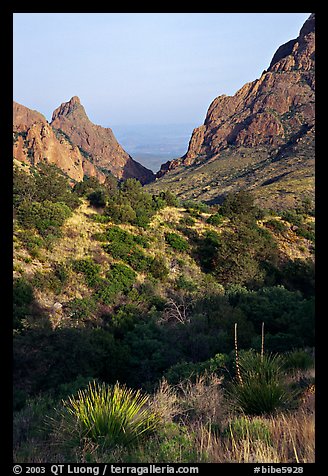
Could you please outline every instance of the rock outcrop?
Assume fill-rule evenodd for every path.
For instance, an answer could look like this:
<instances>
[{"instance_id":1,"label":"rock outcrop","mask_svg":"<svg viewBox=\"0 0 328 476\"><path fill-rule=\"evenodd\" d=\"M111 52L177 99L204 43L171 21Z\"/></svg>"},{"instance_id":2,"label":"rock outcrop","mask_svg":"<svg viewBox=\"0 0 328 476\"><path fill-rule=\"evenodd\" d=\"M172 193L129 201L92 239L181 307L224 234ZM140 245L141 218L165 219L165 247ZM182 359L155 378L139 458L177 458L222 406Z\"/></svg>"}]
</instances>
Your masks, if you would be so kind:
<instances>
[{"instance_id":1,"label":"rock outcrop","mask_svg":"<svg viewBox=\"0 0 328 476\"><path fill-rule=\"evenodd\" d=\"M80 149L69 140L69 138L54 128L48 123L43 115L24 106L14 102L13 109L13 125L14 135L13 158L30 165L36 166L41 162L47 162L55 165L75 181L81 181L86 173L90 176L96 176L102 183L105 179L105 175L81 154Z\"/></svg>"},{"instance_id":2,"label":"rock outcrop","mask_svg":"<svg viewBox=\"0 0 328 476\"><path fill-rule=\"evenodd\" d=\"M189 145L187 153L182 157L162 165L161 169L156 176L159 177L181 165L187 166L201 163L216 156L219 161L221 152L232 147L252 148L264 145L272 150L278 150L295 138L306 134L314 125L315 111L314 107L315 73L315 18L313 13L304 24L297 39L294 39L279 47L272 60L268 70L263 72L260 78L243 86L234 96L221 95L212 102L208 110L204 124L194 130Z\"/></svg>"},{"instance_id":3,"label":"rock outcrop","mask_svg":"<svg viewBox=\"0 0 328 476\"><path fill-rule=\"evenodd\" d=\"M76 181L81 181L85 175L90 176L96 176L101 183L105 181L106 172L110 172L119 179L136 178L144 184L154 179L154 173L147 169L130 157L118 143L111 129L95 125L89 120L78 97L74 96L71 100L63 104L54 111L51 124L49 124L43 115L15 102L13 104L13 123L14 139L13 154L14 158L29 165L36 165L43 161L54 164L66 173L71 178Z\"/></svg>"},{"instance_id":4,"label":"rock outcrop","mask_svg":"<svg viewBox=\"0 0 328 476\"><path fill-rule=\"evenodd\" d=\"M123 149L117 141L111 129L96 125L90 121L78 97L74 96L70 101L61 104L53 113L51 125L55 128L64 132L74 144L78 145L84 155L88 155L93 164L100 170L109 171L115 176L121 179L136 178L142 183L146 183L154 179L154 173L132 159L130 155Z\"/></svg>"}]
</instances>

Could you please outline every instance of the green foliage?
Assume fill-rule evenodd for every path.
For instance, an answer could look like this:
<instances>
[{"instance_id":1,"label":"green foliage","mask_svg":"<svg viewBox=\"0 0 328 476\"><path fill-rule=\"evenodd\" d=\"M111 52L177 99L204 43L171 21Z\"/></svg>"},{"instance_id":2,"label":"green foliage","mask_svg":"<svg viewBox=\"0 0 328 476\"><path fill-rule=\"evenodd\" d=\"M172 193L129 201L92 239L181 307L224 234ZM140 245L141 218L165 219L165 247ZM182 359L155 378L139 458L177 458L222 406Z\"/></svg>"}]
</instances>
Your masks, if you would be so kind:
<instances>
[{"instance_id":1,"label":"green foliage","mask_svg":"<svg viewBox=\"0 0 328 476\"><path fill-rule=\"evenodd\" d=\"M276 245L272 239L271 235L265 235L257 225L241 224L233 231L228 229L223 231L220 235L212 231L206 233L203 239L199 241L197 253L201 264L205 272L212 272L223 285L236 284L255 286L262 284L265 276L265 270L262 264L268 262L276 262L277 258L277 249Z\"/></svg>"},{"instance_id":2,"label":"green foliage","mask_svg":"<svg viewBox=\"0 0 328 476\"><path fill-rule=\"evenodd\" d=\"M14 337L13 345L14 365L14 389L24 389L27 393L36 395L40 392L51 391L55 392L59 385L72 382L79 376L103 380L114 384L116 380L125 381L127 372L130 368L130 359L129 350L124 343L116 341L111 333L101 329L80 329L68 328L52 330L35 328Z\"/></svg>"},{"instance_id":3,"label":"green foliage","mask_svg":"<svg viewBox=\"0 0 328 476\"><path fill-rule=\"evenodd\" d=\"M241 353L239 360L239 365L242 382L236 381L230 384L228 394L232 401L232 405L237 409L248 415L255 415L270 414L282 407L287 403L289 396L284 382L283 361L282 357L278 355L261 355L251 351Z\"/></svg>"},{"instance_id":4,"label":"green foliage","mask_svg":"<svg viewBox=\"0 0 328 476\"><path fill-rule=\"evenodd\" d=\"M180 219L180 223L183 225L192 226L196 223L195 219L190 216L185 216L187 217L184 217Z\"/></svg>"},{"instance_id":5,"label":"green foliage","mask_svg":"<svg viewBox=\"0 0 328 476\"><path fill-rule=\"evenodd\" d=\"M166 233L165 236L165 241L174 249L178 251L186 251L189 247L189 245L187 241L179 235L175 233Z\"/></svg>"},{"instance_id":6,"label":"green foliage","mask_svg":"<svg viewBox=\"0 0 328 476\"><path fill-rule=\"evenodd\" d=\"M128 388L117 383L112 387L95 382L91 382L86 390L79 390L77 397L70 397L64 404L64 409L62 416L70 427L72 431L76 431L76 423L83 436L88 438L107 447L112 447L119 444L125 446L134 444L143 437L148 436L156 429L159 424L159 419L156 414L147 408L147 404L149 397L141 394L139 390L135 391Z\"/></svg>"},{"instance_id":7,"label":"green foliage","mask_svg":"<svg viewBox=\"0 0 328 476\"><path fill-rule=\"evenodd\" d=\"M35 180L34 176L25 172L21 170L17 167L14 167L13 176L13 204L15 209L23 202L29 202L35 199L37 191L36 188Z\"/></svg>"},{"instance_id":8,"label":"green foliage","mask_svg":"<svg viewBox=\"0 0 328 476\"><path fill-rule=\"evenodd\" d=\"M217 213L216 213L207 218L206 222L209 224L216 226L220 225L222 222L224 217L221 214Z\"/></svg>"},{"instance_id":9,"label":"green foliage","mask_svg":"<svg viewBox=\"0 0 328 476\"><path fill-rule=\"evenodd\" d=\"M193 200L186 200L181 203L181 206L185 207L189 212L192 210L196 211L200 213L207 213L210 211L210 207L204 203L199 201Z\"/></svg>"},{"instance_id":10,"label":"green foliage","mask_svg":"<svg viewBox=\"0 0 328 476\"><path fill-rule=\"evenodd\" d=\"M228 293L229 302L243 313L247 319L255 325L259 330L263 321L265 324L266 334L265 338L266 342L266 349L273 352L284 352L296 347L314 346L314 303L313 299L304 299L301 293L289 291L282 286L276 286L274 287L263 288L256 291L250 291L243 289Z\"/></svg>"},{"instance_id":11,"label":"green foliage","mask_svg":"<svg viewBox=\"0 0 328 476\"><path fill-rule=\"evenodd\" d=\"M101 266L93 261L90 257L89 258L76 260L72 262L72 267L74 271L79 272L84 274L87 284L91 287L96 286L99 282L99 275L101 268Z\"/></svg>"},{"instance_id":12,"label":"green foliage","mask_svg":"<svg viewBox=\"0 0 328 476\"><path fill-rule=\"evenodd\" d=\"M289 352L284 355L284 368L287 370L307 370L314 367L314 361L313 357L310 353L300 349Z\"/></svg>"},{"instance_id":13,"label":"green foliage","mask_svg":"<svg viewBox=\"0 0 328 476\"><path fill-rule=\"evenodd\" d=\"M174 207L178 207L179 205L179 201L176 195L170 191L166 190L167 191L162 191L157 195L153 195L153 199L157 204L160 200L162 205L158 208L162 208L165 206Z\"/></svg>"},{"instance_id":14,"label":"green foliage","mask_svg":"<svg viewBox=\"0 0 328 476\"><path fill-rule=\"evenodd\" d=\"M104 208L106 205L108 198L106 191L99 189L98 189L88 194L88 199L91 205L97 208Z\"/></svg>"},{"instance_id":15,"label":"green foliage","mask_svg":"<svg viewBox=\"0 0 328 476\"><path fill-rule=\"evenodd\" d=\"M152 259L149 266L149 271L152 276L157 279L163 280L168 276L169 272L168 267L167 267L165 258L161 256L157 256Z\"/></svg>"},{"instance_id":16,"label":"green foliage","mask_svg":"<svg viewBox=\"0 0 328 476\"><path fill-rule=\"evenodd\" d=\"M285 224L281 221L276 219L271 219L265 222L265 226L277 233L283 233L287 228Z\"/></svg>"},{"instance_id":17,"label":"green foliage","mask_svg":"<svg viewBox=\"0 0 328 476\"><path fill-rule=\"evenodd\" d=\"M66 311L71 318L79 320L88 319L95 312L97 308L97 304L94 298L75 298L67 303L66 307Z\"/></svg>"},{"instance_id":18,"label":"green foliage","mask_svg":"<svg viewBox=\"0 0 328 476\"><path fill-rule=\"evenodd\" d=\"M283 219L286 221L287 221L293 225L297 226L301 226L303 222L303 215L302 215L296 212L298 211L292 210L286 210L282 212L281 217Z\"/></svg>"},{"instance_id":19,"label":"green foliage","mask_svg":"<svg viewBox=\"0 0 328 476\"><path fill-rule=\"evenodd\" d=\"M35 174L36 200L41 202L46 200L53 202L61 202L72 209L74 209L81 203L77 196L71 193L71 189L69 185L67 177L65 177L63 173L59 168L52 164L40 163Z\"/></svg>"},{"instance_id":20,"label":"green foliage","mask_svg":"<svg viewBox=\"0 0 328 476\"><path fill-rule=\"evenodd\" d=\"M215 373L220 374L225 371L229 359L228 355L224 354L216 354L215 356L207 360L208 361L193 363L195 362L181 362L176 364L169 368L165 374L165 378L170 384L175 385L185 380L195 382L200 375L209 374Z\"/></svg>"},{"instance_id":21,"label":"green foliage","mask_svg":"<svg viewBox=\"0 0 328 476\"><path fill-rule=\"evenodd\" d=\"M17 209L17 217L21 226L28 229L35 228L42 236L46 236L50 234L57 236L60 236L60 228L68 217L71 215L71 210L65 203L54 203L48 200L41 202L22 202Z\"/></svg>"},{"instance_id":22,"label":"green foliage","mask_svg":"<svg viewBox=\"0 0 328 476\"><path fill-rule=\"evenodd\" d=\"M84 176L83 180L79 182L76 183L73 188L74 193L81 197L89 195L89 194L98 189L101 189L101 185L99 181L96 177L90 177Z\"/></svg>"},{"instance_id":23,"label":"green foliage","mask_svg":"<svg viewBox=\"0 0 328 476\"><path fill-rule=\"evenodd\" d=\"M220 209L220 214L233 220L240 220L245 221L254 220L256 216L258 209L254 205L254 199L251 193L247 191L242 191L235 193L228 193Z\"/></svg>"},{"instance_id":24,"label":"green foliage","mask_svg":"<svg viewBox=\"0 0 328 476\"><path fill-rule=\"evenodd\" d=\"M151 265L152 259L144 254L144 252L140 249L140 245L144 247L148 245L147 240L140 236L134 235L118 227L110 227L105 234L99 237L102 241L105 240L109 242L103 246L106 252L110 253L114 259L121 260L128 264L136 271L140 272L148 270L150 265Z\"/></svg>"},{"instance_id":25,"label":"green foliage","mask_svg":"<svg viewBox=\"0 0 328 476\"><path fill-rule=\"evenodd\" d=\"M283 264L281 268L280 275L280 280L281 284L291 291L295 291L300 290L305 297L309 297L314 296L315 292L315 265L313 259L304 260L298 259L290 260Z\"/></svg>"},{"instance_id":26,"label":"green foliage","mask_svg":"<svg viewBox=\"0 0 328 476\"><path fill-rule=\"evenodd\" d=\"M248 418L244 416L240 416L230 421L228 426L223 433L223 436L230 438L234 440L257 440L262 441L270 445L272 441L270 430L267 425L265 421L259 418Z\"/></svg>"},{"instance_id":27,"label":"green foliage","mask_svg":"<svg viewBox=\"0 0 328 476\"><path fill-rule=\"evenodd\" d=\"M29 253L33 258L37 258L40 256L40 252L41 248L47 246L47 238L49 241L49 237L43 238L37 234L34 230L29 230L25 229L19 231L17 235L18 235L19 239L23 246Z\"/></svg>"},{"instance_id":28,"label":"green foliage","mask_svg":"<svg viewBox=\"0 0 328 476\"><path fill-rule=\"evenodd\" d=\"M21 329L21 322L25 317L31 313L31 305L34 298L34 294L32 285L24 278L15 278L13 284L13 329Z\"/></svg>"},{"instance_id":29,"label":"green foliage","mask_svg":"<svg viewBox=\"0 0 328 476\"><path fill-rule=\"evenodd\" d=\"M159 427L158 430L154 436L148 440L146 448L145 446L142 452L139 450L133 451L128 461L144 463L150 463L155 460L160 463L192 463L201 458L205 459L205 455L198 455L195 446L195 437L188 427L183 426L176 423L169 423Z\"/></svg>"}]
</instances>

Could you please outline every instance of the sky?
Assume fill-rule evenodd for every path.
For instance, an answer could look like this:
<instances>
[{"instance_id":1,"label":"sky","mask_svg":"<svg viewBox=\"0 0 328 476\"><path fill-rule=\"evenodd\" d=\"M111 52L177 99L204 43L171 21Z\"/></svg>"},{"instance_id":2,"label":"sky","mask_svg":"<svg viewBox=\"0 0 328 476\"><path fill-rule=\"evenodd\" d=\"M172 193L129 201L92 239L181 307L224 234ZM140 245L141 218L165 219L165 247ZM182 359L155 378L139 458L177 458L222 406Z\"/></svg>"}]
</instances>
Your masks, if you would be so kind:
<instances>
[{"instance_id":1,"label":"sky","mask_svg":"<svg viewBox=\"0 0 328 476\"><path fill-rule=\"evenodd\" d=\"M38 110L50 121L54 109L73 96L78 96L92 122L109 128L116 124L193 124L197 126L203 123L208 108L213 99L222 94L232 95L246 83L259 78L264 69L268 68L273 55L280 45L298 36L300 29L311 13L14 13L13 48L14 100L32 109Z\"/></svg>"}]
</instances>

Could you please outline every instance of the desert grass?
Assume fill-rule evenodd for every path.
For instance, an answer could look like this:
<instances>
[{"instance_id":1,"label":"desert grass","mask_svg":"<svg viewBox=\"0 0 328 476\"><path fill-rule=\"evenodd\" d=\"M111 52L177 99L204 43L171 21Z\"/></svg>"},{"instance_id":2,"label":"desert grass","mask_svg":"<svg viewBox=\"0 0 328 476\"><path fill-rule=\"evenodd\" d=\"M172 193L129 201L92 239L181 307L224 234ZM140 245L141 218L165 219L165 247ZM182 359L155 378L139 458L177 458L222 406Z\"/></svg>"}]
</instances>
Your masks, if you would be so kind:
<instances>
[{"instance_id":1,"label":"desert grass","mask_svg":"<svg viewBox=\"0 0 328 476\"><path fill-rule=\"evenodd\" d=\"M229 436L224 438L211 432L207 427L200 426L197 433L197 445L200 451L205 451L210 462L217 463L235 462L238 463L311 463L315 462L315 428L314 415L310 413L301 410L294 413L282 413L273 417L257 417L257 421L261 421L267 427L270 437L269 441L257 439L250 431L241 438L231 430ZM255 419L251 417L247 417L250 423Z\"/></svg>"}]
</instances>

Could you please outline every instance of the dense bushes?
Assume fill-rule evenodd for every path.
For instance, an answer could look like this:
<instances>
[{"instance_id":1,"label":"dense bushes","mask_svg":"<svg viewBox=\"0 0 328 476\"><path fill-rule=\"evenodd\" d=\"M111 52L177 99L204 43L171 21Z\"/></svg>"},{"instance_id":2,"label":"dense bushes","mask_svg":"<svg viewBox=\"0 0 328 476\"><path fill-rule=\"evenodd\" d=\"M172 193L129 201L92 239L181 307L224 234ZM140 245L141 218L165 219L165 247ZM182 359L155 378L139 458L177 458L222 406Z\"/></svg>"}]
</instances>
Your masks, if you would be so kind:
<instances>
[{"instance_id":1,"label":"dense bushes","mask_svg":"<svg viewBox=\"0 0 328 476\"><path fill-rule=\"evenodd\" d=\"M188 242L178 234L171 232L173 233L166 233L165 236L165 240L174 250L181 251L186 251L189 247Z\"/></svg>"},{"instance_id":2,"label":"dense bushes","mask_svg":"<svg viewBox=\"0 0 328 476\"><path fill-rule=\"evenodd\" d=\"M68 194L87 197L91 205L102 208L101 215L93 213L101 225L94 225L98 232L92 235L94 250L79 259L74 257L45 271L36 271L32 279L15 282L15 328L20 334L15 341L16 385L32 394L54 389L59 382L68 385L80 376L115 383L116 379L131 386L152 389L164 373L172 383L205 372L230 373L223 368L231 364L230 353L234 347L233 324L238 323L240 349L260 348L259 330L263 321L266 329L265 342L267 351L282 352L314 345L313 310L314 272L312 262L294 261L280 263L272 232L257 224L258 211L248 195L229 196L217 213L215 209L193 202L185 204L193 214L212 213L209 219L201 217L201 226L185 229L175 228L173 221L169 223L172 230L151 227L145 231L153 214L164 206L177 204L176 198L167 191L155 197L146 193L135 180L119 183L109 180L102 185L95 179L90 178L75 186ZM25 180L18 174L16 182L16 217L21 227L28 227L20 235L25 247L32 251L43 245L51 234L59 236L62 225L71 212L70 201L54 186L50 200L44 199L32 185L34 178ZM55 332L36 326L32 329L23 324L33 311L33 289L61 295L63 320ZM64 293L71 279L83 282L77 294ZM181 211L170 211L177 221L181 216ZM186 225L191 226L197 222L189 216ZM52 319L45 318L49 328ZM113 223L129 223L128 227ZM25 200L28 189L31 199ZM101 253L101 246L109 255Z\"/></svg>"},{"instance_id":3,"label":"dense bushes","mask_svg":"<svg viewBox=\"0 0 328 476\"><path fill-rule=\"evenodd\" d=\"M74 188L75 192L81 196L86 196L92 206L104 209L104 215L110 218L115 224L126 223L142 227L147 227L153 215L161 208L168 206L176 206L178 202L174 194L168 191L162 192L156 196L145 192L139 181L135 179L129 179L120 183L109 176L103 185L93 179L84 180L81 184L77 184Z\"/></svg>"},{"instance_id":4,"label":"dense bushes","mask_svg":"<svg viewBox=\"0 0 328 476\"><path fill-rule=\"evenodd\" d=\"M18 224L23 230L20 231L19 236L32 256L38 256L38 250L42 247L51 247L56 238L61 237L61 227L72 212L80 203L78 196L72 193L67 179L63 174L56 166L43 163L35 170L31 169L30 173L28 174L15 168L13 177L14 205L14 212Z\"/></svg>"},{"instance_id":5,"label":"dense bushes","mask_svg":"<svg viewBox=\"0 0 328 476\"><path fill-rule=\"evenodd\" d=\"M44 200L43 202L22 202L17 211L17 217L20 223L23 228L31 229L35 228L39 232L42 237L50 234L57 236L60 234L60 228L68 217L71 215L71 210L66 204L58 202L54 203L48 200Z\"/></svg>"},{"instance_id":6,"label":"dense bushes","mask_svg":"<svg viewBox=\"0 0 328 476\"><path fill-rule=\"evenodd\" d=\"M199 243L197 252L200 262L203 267L204 271L213 273L222 285L233 284L244 284L251 287L257 286L263 284L265 276L265 269L263 264L267 262L275 263L277 260L277 249L271 235L267 235L255 224L250 225L244 224L240 224L237 229L231 230L225 230L219 235L213 231L207 232L204 237Z\"/></svg>"}]
</instances>

